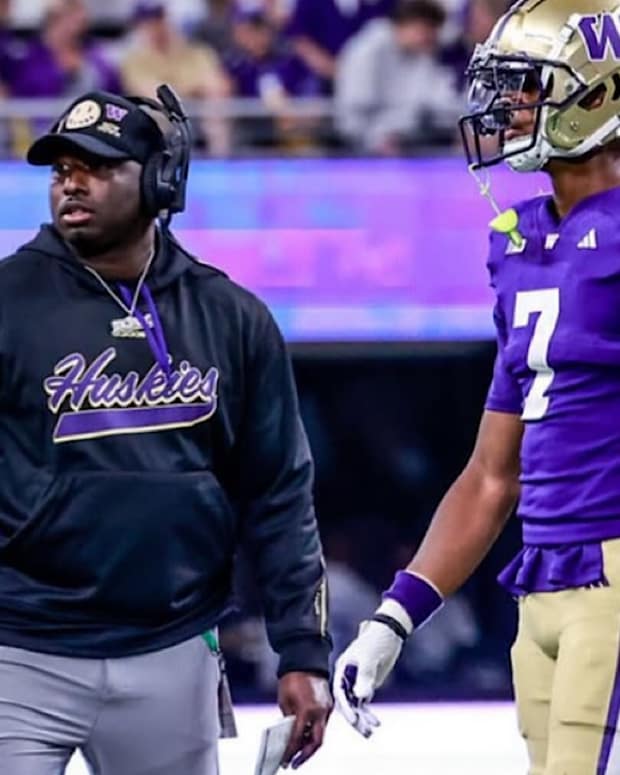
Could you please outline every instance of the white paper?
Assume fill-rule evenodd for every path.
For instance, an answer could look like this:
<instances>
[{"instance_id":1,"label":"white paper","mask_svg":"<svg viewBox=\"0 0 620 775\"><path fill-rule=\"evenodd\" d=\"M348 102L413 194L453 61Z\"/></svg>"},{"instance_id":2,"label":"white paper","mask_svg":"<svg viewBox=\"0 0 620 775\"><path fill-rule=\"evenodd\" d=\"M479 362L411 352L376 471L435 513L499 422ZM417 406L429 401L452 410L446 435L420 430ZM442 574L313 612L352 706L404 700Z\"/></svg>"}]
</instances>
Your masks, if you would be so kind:
<instances>
[{"instance_id":1,"label":"white paper","mask_svg":"<svg viewBox=\"0 0 620 775\"><path fill-rule=\"evenodd\" d=\"M289 716L282 719L275 724L266 728L262 733L260 747L255 769L254 775L276 775L281 763L283 755L288 744L295 720L295 716Z\"/></svg>"}]
</instances>

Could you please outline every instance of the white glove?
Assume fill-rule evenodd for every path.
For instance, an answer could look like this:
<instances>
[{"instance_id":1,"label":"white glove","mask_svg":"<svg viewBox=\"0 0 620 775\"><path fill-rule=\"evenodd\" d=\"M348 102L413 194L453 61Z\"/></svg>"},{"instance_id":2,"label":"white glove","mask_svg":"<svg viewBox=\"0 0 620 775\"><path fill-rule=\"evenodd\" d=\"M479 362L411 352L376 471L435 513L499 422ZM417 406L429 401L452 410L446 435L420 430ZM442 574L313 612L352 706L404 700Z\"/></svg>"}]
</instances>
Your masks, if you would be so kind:
<instances>
[{"instance_id":1,"label":"white glove","mask_svg":"<svg viewBox=\"0 0 620 775\"><path fill-rule=\"evenodd\" d=\"M337 708L349 723L365 737L369 737L380 723L368 707L376 690L383 684L392 670L400 654L404 640L385 624L374 621L368 621L361 624L358 636L348 647L336 661L333 690ZM401 606L390 601L391 606L397 605L406 618L406 632L411 632L412 627L411 622ZM385 602L379 610L385 608Z\"/></svg>"}]
</instances>

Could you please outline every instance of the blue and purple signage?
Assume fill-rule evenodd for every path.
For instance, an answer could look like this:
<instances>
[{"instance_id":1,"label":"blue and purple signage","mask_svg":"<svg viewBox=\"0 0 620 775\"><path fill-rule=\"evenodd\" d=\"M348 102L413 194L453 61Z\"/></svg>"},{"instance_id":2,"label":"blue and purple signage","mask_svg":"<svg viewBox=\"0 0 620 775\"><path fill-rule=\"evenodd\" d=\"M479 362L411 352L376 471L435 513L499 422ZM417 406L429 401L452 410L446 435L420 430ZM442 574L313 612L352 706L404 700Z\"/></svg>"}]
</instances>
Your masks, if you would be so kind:
<instances>
[{"instance_id":1,"label":"blue and purple signage","mask_svg":"<svg viewBox=\"0 0 620 775\"><path fill-rule=\"evenodd\" d=\"M175 231L183 243L200 258L225 270L233 280L250 288L271 307L290 342L464 339L488 338L493 335L491 311L493 302L485 267L489 222L494 214L460 159L422 160L272 160L221 162L199 161L192 165L187 211L175 220ZM0 164L0 255L6 255L32 235L40 222L48 220L47 171L15 163ZM502 207L536 194L548 184L545 178L499 169L493 173L494 192Z\"/></svg>"}]
</instances>

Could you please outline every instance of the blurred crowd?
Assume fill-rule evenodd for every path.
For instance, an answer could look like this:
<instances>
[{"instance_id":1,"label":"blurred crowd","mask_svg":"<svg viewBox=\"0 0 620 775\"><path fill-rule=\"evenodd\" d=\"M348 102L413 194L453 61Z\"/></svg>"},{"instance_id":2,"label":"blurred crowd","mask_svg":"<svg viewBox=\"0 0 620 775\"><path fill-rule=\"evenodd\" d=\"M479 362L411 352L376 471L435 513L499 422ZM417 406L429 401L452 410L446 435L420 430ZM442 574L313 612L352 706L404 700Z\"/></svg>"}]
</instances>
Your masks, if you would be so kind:
<instances>
[{"instance_id":1,"label":"blurred crowd","mask_svg":"<svg viewBox=\"0 0 620 775\"><path fill-rule=\"evenodd\" d=\"M463 106L466 65L475 43L485 39L507 5L507 0L137 0L0 0L0 111L5 155L20 155L33 134L48 125L56 112L49 100L67 101L92 88L153 97L157 83L169 82L190 106L196 144L206 154L222 157L252 152L301 153L348 153L395 155L456 143L456 119ZM26 110L23 101L28 99L34 107Z\"/></svg>"}]
</instances>

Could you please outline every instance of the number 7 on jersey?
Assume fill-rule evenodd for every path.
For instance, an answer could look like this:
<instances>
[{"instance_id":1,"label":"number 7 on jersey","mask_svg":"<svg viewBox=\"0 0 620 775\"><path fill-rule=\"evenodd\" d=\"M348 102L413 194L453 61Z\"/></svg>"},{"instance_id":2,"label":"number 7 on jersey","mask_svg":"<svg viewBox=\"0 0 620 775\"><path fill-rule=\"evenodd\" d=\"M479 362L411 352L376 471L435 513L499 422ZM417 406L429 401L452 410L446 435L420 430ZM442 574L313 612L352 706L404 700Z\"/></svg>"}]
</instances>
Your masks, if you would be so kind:
<instances>
[{"instance_id":1,"label":"number 7 on jersey","mask_svg":"<svg viewBox=\"0 0 620 775\"><path fill-rule=\"evenodd\" d=\"M548 355L550 343L558 322L560 303L558 288L519 292L516 296L513 325L515 329L527 326L531 315L539 313L528 350L527 365L536 374L529 392L525 399L521 416L523 420L538 420L543 418L547 411L550 399L546 394L553 381L556 372L548 364Z\"/></svg>"}]
</instances>

